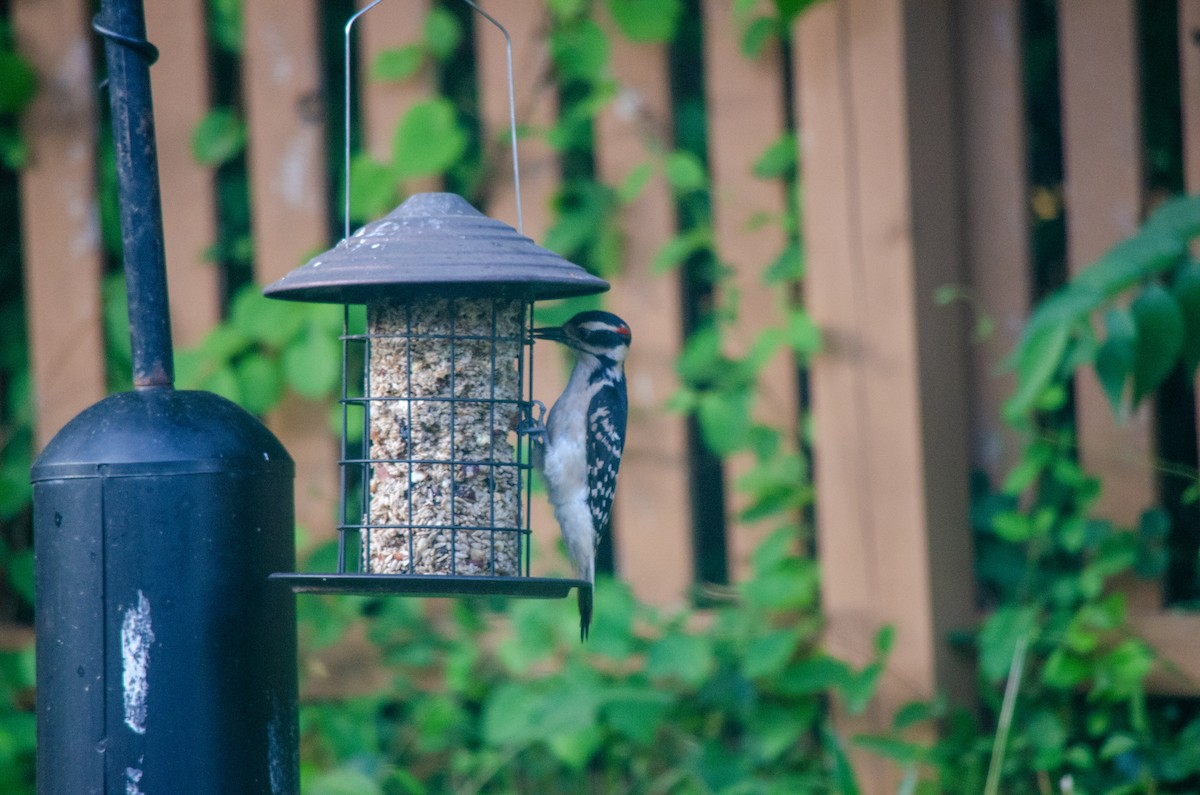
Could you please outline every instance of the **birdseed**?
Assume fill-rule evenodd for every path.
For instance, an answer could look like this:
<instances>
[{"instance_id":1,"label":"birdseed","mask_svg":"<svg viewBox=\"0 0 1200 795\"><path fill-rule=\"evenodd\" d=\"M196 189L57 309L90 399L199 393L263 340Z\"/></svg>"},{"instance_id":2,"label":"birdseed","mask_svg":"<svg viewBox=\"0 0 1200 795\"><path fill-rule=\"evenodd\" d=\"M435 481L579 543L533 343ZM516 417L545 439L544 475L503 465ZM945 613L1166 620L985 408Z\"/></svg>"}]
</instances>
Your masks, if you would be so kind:
<instances>
[{"instance_id":1,"label":"birdseed","mask_svg":"<svg viewBox=\"0 0 1200 795\"><path fill-rule=\"evenodd\" d=\"M420 298L405 302L376 302L368 305L369 367L366 393L370 398L370 499L362 552L365 569L372 573L487 575L517 576L520 572L519 468L515 465L515 432L520 416L520 376L518 368L524 305L517 299Z\"/></svg>"}]
</instances>

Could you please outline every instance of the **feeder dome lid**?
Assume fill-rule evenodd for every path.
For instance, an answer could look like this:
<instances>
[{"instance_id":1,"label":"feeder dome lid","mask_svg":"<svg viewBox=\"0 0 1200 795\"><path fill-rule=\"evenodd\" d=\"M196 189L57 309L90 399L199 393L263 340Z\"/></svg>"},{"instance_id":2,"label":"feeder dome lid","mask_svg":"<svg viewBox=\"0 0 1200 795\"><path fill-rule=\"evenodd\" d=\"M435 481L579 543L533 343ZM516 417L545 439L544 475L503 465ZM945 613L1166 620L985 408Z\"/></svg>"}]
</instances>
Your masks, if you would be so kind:
<instances>
[{"instance_id":1,"label":"feeder dome lid","mask_svg":"<svg viewBox=\"0 0 1200 795\"><path fill-rule=\"evenodd\" d=\"M535 300L594 294L610 289L608 283L537 244L506 224L482 214L461 197L450 193L422 193L413 195L385 217L362 226L354 234L264 289L268 297L312 302L351 303L423 293L467 295L491 295L507 289L529 291Z\"/></svg>"}]
</instances>

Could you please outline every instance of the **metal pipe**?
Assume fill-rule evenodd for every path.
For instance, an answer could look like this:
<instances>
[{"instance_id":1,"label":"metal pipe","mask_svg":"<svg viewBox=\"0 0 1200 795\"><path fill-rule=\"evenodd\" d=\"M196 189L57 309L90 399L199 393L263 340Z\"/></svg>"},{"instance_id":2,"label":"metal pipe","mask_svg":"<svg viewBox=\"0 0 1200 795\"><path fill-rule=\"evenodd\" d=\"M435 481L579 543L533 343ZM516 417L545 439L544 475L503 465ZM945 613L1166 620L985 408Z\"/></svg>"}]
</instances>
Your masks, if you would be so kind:
<instances>
[{"instance_id":1,"label":"metal pipe","mask_svg":"<svg viewBox=\"0 0 1200 795\"><path fill-rule=\"evenodd\" d=\"M134 386L140 388L173 387L174 375L161 205L149 71L157 51L146 41L144 12L141 0L104 0L93 27L104 37L119 194L121 228L128 300Z\"/></svg>"}]
</instances>

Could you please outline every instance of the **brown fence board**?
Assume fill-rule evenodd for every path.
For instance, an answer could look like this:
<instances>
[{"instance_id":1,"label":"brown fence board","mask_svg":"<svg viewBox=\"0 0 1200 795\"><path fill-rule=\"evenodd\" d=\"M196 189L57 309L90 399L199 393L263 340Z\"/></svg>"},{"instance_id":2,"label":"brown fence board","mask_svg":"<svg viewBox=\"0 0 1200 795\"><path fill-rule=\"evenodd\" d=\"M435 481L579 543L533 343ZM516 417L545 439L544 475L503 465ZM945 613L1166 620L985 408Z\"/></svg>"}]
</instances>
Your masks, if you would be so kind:
<instances>
[{"instance_id":1,"label":"brown fence board","mask_svg":"<svg viewBox=\"0 0 1200 795\"><path fill-rule=\"evenodd\" d=\"M702 5L705 26L704 47L706 97L714 230L719 256L735 269L729 287L738 297L738 324L730 329L732 353L743 355L763 328L780 325L783 317L778 292L762 283L762 275L786 244L785 234L776 222L757 223L756 216L781 217L786 208L785 194L780 182L756 179L751 168L762 152L785 132L784 98L780 83L782 65L778 50L770 46L758 59L749 59L741 52L741 35L731 4L725 0L705 0ZM750 554L772 526L763 523L745 524L736 518L747 502L734 485L752 464L747 453L726 461L727 547L732 578L739 579L748 574ZM761 372L755 416L776 428L795 429L798 415L795 366L789 357L781 353Z\"/></svg>"},{"instance_id":2,"label":"brown fence board","mask_svg":"<svg viewBox=\"0 0 1200 795\"><path fill-rule=\"evenodd\" d=\"M919 37L903 0L843 0L817 6L799 21L799 41L805 175L804 231L809 251L807 293L812 314L826 334L826 350L813 361L811 381L815 431L818 542L822 563L822 600L829 621L828 640L833 652L859 662L869 657L874 632L888 624L896 629L896 642L876 700L865 717L844 723L849 730L884 730L898 706L944 689L960 699L971 690L970 671L948 650L947 632L972 623L972 558L967 522L967 428L965 415L965 322L960 310L932 306L935 287L960 279L954 160L945 143L952 137L949 4L925 3ZM876 758L860 757L871 792L892 792L897 781ZM919 107L905 105L904 97L923 97Z\"/></svg>"},{"instance_id":3,"label":"brown fence board","mask_svg":"<svg viewBox=\"0 0 1200 795\"><path fill-rule=\"evenodd\" d=\"M504 36L490 23L476 16L475 23L476 64L487 168L491 175L487 207L482 209L490 215L516 228L517 219L509 134L509 108ZM518 125L546 128L553 123L557 113L557 101L552 86L543 80L550 61L543 32L545 10L539 9L535 14L523 0L494 0L485 7L508 31L512 39ZM518 141L524 234L541 244L552 221L550 202L557 189L560 174L557 155L540 137L524 137ZM533 494L530 521L537 553L534 574L567 570L565 559L558 551L559 528L543 494ZM557 345L534 345L535 397L550 407L566 383L567 359Z\"/></svg>"},{"instance_id":4,"label":"brown fence board","mask_svg":"<svg viewBox=\"0 0 1200 795\"><path fill-rule=\"evenodd\" d=\"M1023 439L1002 421L1001 406L1016 385L1013 374L1001 371L1001 364L1016 343L1027 316L1032 293L1028 201L1027 197L1024 92L1022 67L1021 4L1016 0L964 0L958 17L959 97L962 115L964 240L963 253L968 273L971 307L977 318L988 318L995 326L990 336L973 347L972 395L973 463L998 483L1015 462Z\"/></svg>"},{"instance_id":5,"label":"brown fence board","mask_svg":"<svg viewBox=\"0 0 1200 795\"><path fill-rule=\"evenodd\" d=\"M408 2L384 2L360 18L355 28L360 44L361 106L364 145L377 160L390 163L393 135L399 120L414 103L431 95L433 88L433 76L428 66L408 80L384 82L371 77L371 65L379 53L402 46L421 42L423 35L423 24L431 4L428 0L408 0ZM437 190L437 182L431 179L422 179L405 186L411 192Z\"/></svg>"},{"instance_id":6,"label":"brown fence board","mask_svg":"<svg viewBox=\"0 0 1200 795\"><path fill-rule=\"evenodd\" d=\"M195 345L221 317L221 279L218 267L205 254L217 239L213 169L196 163L191 144L192 132L207 111L209 90L205 32L205 3L200 0L187 0L183 2L146 4L147 37L158 46L161 56L151 71L162 200L166 262L168 271L173 339L176 346Z\"/></svg>"},{"instance_id":7,"label":"brown fence board","mask_svg":"<svg viewBox=\"0 0 1200 795\"><path fill-rule=\"evenodd\" d=\"M39 449L73 416L105 395L106 385L100 293L102 258L95 194L95 138L98 94L93 72L88 3L71 0L20 0L12 5L12 19L18 51L37 69L40 91L22 119L22 133L31 153L28 165L21 171L20 198L27 316L36 420L36 444Z\"/></svg>"},{"instance_id":8,"label":"brown fence board","mask_svg":"<svg viewBox=\"0 0 1200 795\"><path fill-rule=\"evenodd\" d=\"M1136 25L1137 5L1133 0L1113 0L1100 15L1088 0L1059 0L1059 38L1064 160L1064 188L1069 268L1073 275L1096 260L1111 246L1136 231L1143 209L1139 74ZM1123 422L1116 422L1094 372L1089 369L1076 378L1075 403L1081 460L1088 471L1103 480L1104 488L1094 512L1122 525L1135 526L1143 509L1155 501L1153 434L1153 413L1147 405ZM1131 593L1131 607L1155 611L1161 606L1157 587L1137 586Z\"/></svg>"},{"instance_id":9,"label":"brown fence board","mask_svg":"<svg viewBox=\"0 0 1200 795\"><path fill-rule=\"evenodd\" d=\"M682 342L681 285L676 277L651 274L649 266L656 252L669 239L676 225L672 193L663 174L657 173L623 213L624 242L621 274L614 279L610 306L631 324L635 337L626 366L629 396L629 424L615 511L617 569L641 599L658 604L676 603L688 593L693 575L686 424L681 416L667 413L662 406L678 387L674 363ZM651 160L653 148L670 142L671 102L666 48L658 45L635 45L616 33L612 38L612 67L621 95L596 121L596 154L599 177L608 184L618 184L636 167Z\"/></svg>"},{"instance_id":10,"label":"brown fence board","mask_svg":"<svg viewBox=\"0 0 1200 795\"><path fill-rule=\"evenodd\" d=\"M244 6L244 49L243 82L249 126L248 155L252 194L256 277L261 284L275 281L329 244L325 175L325 110L321 102L317 28L319 17L316 3L281 0L257 0ZM329 412L323 404L290 395L268 421L296 461L296 520L316 537L328 537L338 487L335 444L329 428Z\"/></svg>"}]
</instances>

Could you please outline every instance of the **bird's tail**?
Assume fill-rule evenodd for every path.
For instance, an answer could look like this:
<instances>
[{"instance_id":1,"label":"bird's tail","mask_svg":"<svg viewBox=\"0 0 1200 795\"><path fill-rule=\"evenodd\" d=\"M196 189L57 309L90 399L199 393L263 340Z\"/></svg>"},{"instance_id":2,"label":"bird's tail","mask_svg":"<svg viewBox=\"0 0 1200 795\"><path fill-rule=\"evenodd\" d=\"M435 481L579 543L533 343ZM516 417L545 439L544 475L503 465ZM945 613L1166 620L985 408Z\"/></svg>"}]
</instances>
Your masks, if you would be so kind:
<instances>
[{"instance_id":1,"label":"bird's tail","mask_svg":"<svg viewBox=\"0 0 1200 795\"><path fill-rule=\"evenodd\" d=\"M587 641L593 612L593 603L594 589L592 585L577 587L577 594L580 617L580 632L581 642Z\"/></svg>"}]
</instances>

